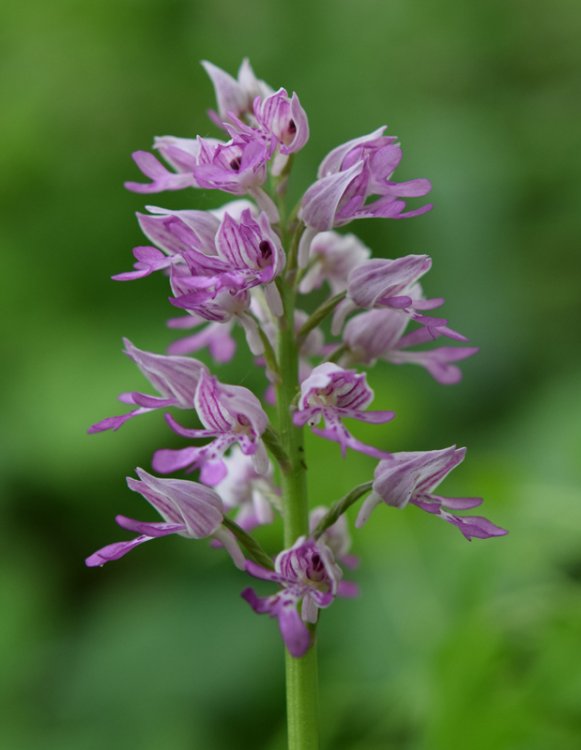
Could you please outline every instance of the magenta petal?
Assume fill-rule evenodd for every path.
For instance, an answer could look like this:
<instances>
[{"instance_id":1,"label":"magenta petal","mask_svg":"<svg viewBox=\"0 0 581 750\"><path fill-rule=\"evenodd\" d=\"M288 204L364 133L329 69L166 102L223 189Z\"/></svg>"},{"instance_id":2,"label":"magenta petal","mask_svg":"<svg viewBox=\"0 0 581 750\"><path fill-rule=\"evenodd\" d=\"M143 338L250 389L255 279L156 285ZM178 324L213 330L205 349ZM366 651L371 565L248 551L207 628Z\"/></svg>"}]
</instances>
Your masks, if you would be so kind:
<instances>
[{"instance_id":1,"label":"magenta petal","mask_svg":"<svg viewBox=\"0 0 581 750\"><path fill-rule=\"evenodd\" d=\"M151 537L162 537L172 534L184 532L186 529L185 524L157 522L143 522L120 515L116 515L115 521L120 527L133 532Z\"/></svg>"},{"instance_id":2,"label":"magenta petal","mask_svg":"<svg viewBox=\"0 0 581 750\"><path fill-rule=\"evenodd\" d=\"M390 458L392 454L380 450L374 447L361 442L354 437L346 430L341 430L334 426L323 429L314 427L313 426L312 431L316 435L340 444L342 449L343 457L345 454L345 448L349 447L357 451L375 458L382 459Z\"/></svg>"},{"instance_id":3,"label":"magenta petal","mask_svg":"<svg viewBox=\"0 0 581 750\"><path fill-rule=\"evenodd\" d=\"M363 162L355 164L348 170L323 177L309 187L304 196L302 202L301 217L307 226L323 231L332 229L335 224L336 215L340 201L350 184L361 172L363 168Z\"/></svg>"},{"instance_id":4,"label":"magenta petal","mask_svg":"<svg viewBox=\"0 0 581 750\"><path fill-rule=\"evenodd\" d=\"M391 411L367 411L363 412L354 410L345 410L345 416L351 418L361 421L373 424L381 424L389 422L395 418L395 412Z\"/></svg>"},{"instance_id":5,"label":"magenta petal","mask_svg":"<svg viewBox=\"0 0 581 750\"><path fill-rule=\"evenodd\" d=\"M360 591L359 586L354 582L342 580L338 586L337 592L338 596L345 598L354 598L360 595Z\"/></svg>"},{"instance_id":6,"label":"magenta petal","mask_svg":"<svg viewBox=\"0 0 581 750\"><path fill-rule=\"evenodd\" d=\"M442 517L450 523L456 526L469 542L474 538L484 539L507 535L508 531L496 525L484 517L472 516L462 517L448 514Z\"/></svg>"},{"instance_id":7,"label":"magenta petal","mask_svg":"<svg viewBox=\"0 0 581 750\"><path fill-rule=\"evenodd\" d=\"M88 434L93 434L109 430L116 431L126 422L138 415L151 411L151 408L141 408L123 415L106 418L88 428Z\"/></svg>"},{"instance_id":8,"label":"magenta petal","mask_svg":"<svg viewBox=\"0 0 581 750\"><path fill-rule=\"evenodd\" d=\"M165 414L164 417L166 421L172 430L181 436L194 439L208 437L214 437L216 433L216 430L202 429L193 429L185 428L176 421L171 414Z\"/></svg>"},{"instance_id":9,"label":"magenta petal","mask_svg":"<svg viewBox=\"0 0 581 750\"><path fill-rule=\"evenodd\" d=\"M197 462L201 448L190 447L178 450L166 449L162 449L155 452L152 461L152 465L155 470L163 474L168 474L189 467Z\"/></svg>"},{"instance_id":10,"label":"magenta petal","mask_svg":"<svg viewBox=\"0 0 581 750\"><path fill-rule=\"evenodd\" d=\"M241 592L241 596L252 608L257 614L272 614L271 607L271 601L272 597L259 597L252 588L248 587Z\"/></svg>"},{"instance_id":11,"label":"magenta petal","mask_svg":"<svg viewBox=\"0 0 581 750\"><path fill-rule=\"evenodd\" d=\"M483 498L475 497L466 497L462 498L454 497L454 498L435 496L437 495L431 495L432 500L439 502L447 509L454 510L465 510L475 508L483 504Z\"/></svg>"},{"instance_id":12,"label":"magenta petal","mask_svg":"<svg viewBox=\"0 0 581 750\"><path fill-rule=\"evenodd\" d=\"M200 481L209 486L215 486L225 478L227 474L227 467L223 460L219 459L206 461L202 466L200 476Z\"/></svg>"},{"instance_id":13,"label":"magenta petal","mask_svg":"<svg viewBox=\"0 0 581 750\"><path fill-rule=\"evenodd\" d=\"M142 535L133 540L123 542L119 542L108 545L94 553L85 560L86 567L100 567L109 562L114 561L119 559L136 547L154 538L147 535Z\"/></svg>"},{"instance_id":14,"label":"magenta petal","mask_svg":"<svg viewBox=\"0 0 581 750\"><path fill-rule=\"evenodd\" d=\"M303 656L309 648L311 644L311 637L308 629L301 619L293 601L280 606L278 616L280 631L286 646L290 654L295 658L299 658Z\"/></svg>"},{"instance_id":15,"label":"magenta petal","mask_svg":"<svg viewBox=\"0 0 581 750\"><path fill-rule=\"evenodd\" d=\"M275 571L269 570L248 559L245 564L245 568L248 573L256 578L274 582L281 582L281 575Z\"/></svg>"}]
</instances>

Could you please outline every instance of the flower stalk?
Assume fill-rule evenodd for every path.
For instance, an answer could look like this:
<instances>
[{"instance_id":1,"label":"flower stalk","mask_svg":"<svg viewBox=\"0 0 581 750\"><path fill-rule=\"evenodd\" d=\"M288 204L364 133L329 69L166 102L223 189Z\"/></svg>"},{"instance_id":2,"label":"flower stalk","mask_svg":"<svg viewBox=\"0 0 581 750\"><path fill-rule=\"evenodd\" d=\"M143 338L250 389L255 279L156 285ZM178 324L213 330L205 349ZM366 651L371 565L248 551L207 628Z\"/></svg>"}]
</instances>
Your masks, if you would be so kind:
<instances>
[{"instance_id":1,"label":"flower stalk","mask_svg":"<svg viewBox=\"0 0 581 750\"><path fill-rule=\"evenodd\" d=\"M85 559L88 567L98 567L121 558L142 544L169 535L211 540L210 548L226 553L242 574L278 585L275 593L261 597L249 586L240 595L255 612L276 619L285 645L289 750L318 750L319 736L316 636L319 610L329 607L337 596L358 596L357 583L344 579L344 570L357 567L345 512L367 493L354 526L361 527L380 504L400 508L412 505L456 527L467 540L505 535L506 531L483 517L457 514L481 505L480 497L450 498L435 492L441 482L464 459L465 448L400 453L359 441L342 420L384 425L396 416L393 411L368 409L375 396L365 373L346 367L383 360L395 365L420 364L436 381L450 386L462 377L456 363L476 353L476 347L415 348L442 338L464 343L467 339L442 318L424 314L444 304L442 298L426 298L419 281L432 267L429 255L410 255L395 259L371 258L371 251L354 235L334 231L355 220L366 218L404 219L427 213L430 203L408 210L406 200L426 196L432 185L424 177L397 183L392 176L402 156L397 138L383 134L386 126L334 148L321 163L316 179L289 213L285 198L293 160L309 139L309 121L296 93L275 90L256 77L247 59L235 78L208 61L203 64L216 90L217 110L209 115L227 138L155 138L156 155L139 150L132 157L148 182L127 182L127 189L144 194L187 188L222 191L236 197L221 208L208 211L167 209L150 206L137 219L151 245L133 248L134 269L114 275L115 281L134 281L163 270L169 278L172 305L186 316L169 320L169 327L195 331L170 345L166 355L144 351L125 338L125 352L152 387L120 394L130 411L98 421L88 432L116 431L131 419L162 409L169 429L189 442L185 447L156 450L150 463L158 474L199 471L198 480L157 477L140 468L126 481L162 518L150 522L117 515L116 524L138 536L105 546ZM356 487L331 506L309 507L303 432L307 424L315 435L338 444L342 456L353 450L378 460L373 479ZM256 393L241 385L223 383L204 362L188 356L206 348L217 366L230 361L238 350L233 327L240 325L257 368L264 368L264 387ZM285 547L271 556L252 535L254 528L271 522L282 512ZM328 299L315 310L303 296L326 285ZM272 425L265 404L276 404L276 425ZM331 341L320 325L331 316ZM178 420L168 409L186 412ZM271 194L262 187L270 179Z\"/></svg>"},{"instance_id":2,"label":"flower stalk","mask_svg":"<svg viewBox=\"0 0 581 750\"><path fill-rule=\"evenodd\" d=\"M283 495L284 546L290 547L297 538L309 534L309 506L307 492L303 429L295 427L292 417L292 405L299 389L298 356L299 345L294 331L295 302L296 294L294 285L288 277L296 273L290 268L282 290L284 315L280 320L279 337L279 358L281 378L277 390L279 431L282 447L288 457L288 466L281 466L281 487ZM285 655L288 745L289 750L318 750L318 672L315 636L316 625L311 625L312 646L303 656L296 658L287 651ZM290 245L297 247L294 236Z\"/></svg>"}]
</instances>

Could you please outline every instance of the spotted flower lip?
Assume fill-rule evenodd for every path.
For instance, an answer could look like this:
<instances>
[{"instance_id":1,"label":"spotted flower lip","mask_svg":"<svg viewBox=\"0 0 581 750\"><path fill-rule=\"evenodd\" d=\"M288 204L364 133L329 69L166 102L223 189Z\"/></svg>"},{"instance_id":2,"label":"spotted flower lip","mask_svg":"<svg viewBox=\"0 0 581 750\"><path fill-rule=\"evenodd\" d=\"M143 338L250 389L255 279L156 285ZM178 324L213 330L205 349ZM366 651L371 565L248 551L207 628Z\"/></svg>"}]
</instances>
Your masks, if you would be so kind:
<instances>
[{"instance_id":1,"label":"spotted flower lip","mask_svg":"<svg viewBox=\"0 0 581 750\"><path fill-rule=\"evenodd\" d=\"M296 426L303 426L308 423L315 434L338 443L344 456L348 447L376 458L384 458L390 454L363 443L354 438L341 422L346 417L369 423L378 424L390 421L396 415L391 411L363 411L373 399L373 392L366 383L366 375L347 370L333 363L325 363L314 368L311 374L302 382L298 406L293 416L293 421ZM326 426L322 429L314 426L322 420Z\"/></svg>"},{"instance_id":2,"label":"spotted flower lip","mask_svg":"<svg viewBox=\"0 0 581 750\"><path fill-rule=\"evenodd\" d=\"M187 429L176 422L170 415L166 415L167 422L176 433L187 438L215 438L212 442L200 447L190 447L176 450L168 449L158 450L153 457L153 468L164 475L180 469L201 469L200 479L204 484L215 485L225 477L228 468L221 457L231 445L238 443L243 454L253 456L256 469L260 474L267 470L268 463L264 446L260 438L268 424L268 418L256 396L242 386L223 385L206 371L200 376L194 400L194 407L202 424L203 429Z\"/></svg>"},{"instance_id":3,"label":"spotted flower lip","mask_svg":"<svg viewBox=\"0 0 581 750\"><path fill-rule=\"evenodd\" d=\"M459 382L462 376L460 369L453 363L467 358L479 352L478 347L441 347L420 351L409 351L410 347L433 341L443 335L439 328L420 327L408 334L404 333L410 321L409 315L399 310L386 308L364 312L350 319L346 325L343 334L343 340L348 349L345 360L348 364L360 362L369 365L380 359L399 365L404 364L415 364L424 367L436 381L442 384L449 385Z\"/></svg>"},{"instance_id":4,"label":"spotted flower lip","mask_svg":"<svg viewBox=\"0 0 581 750\"><path fill-rule=\"evenodd\" d=\"M139 151L133 154L134 161L143 174L150 179L150 183L125 182L125 186L128 190L139 193L153 193L168 190L178 190L188 187L219 190L236 195L252 195L263 210L267 211L273 221L279 220L275 204L261 188L267 177L267 165L276 145L274 141L265 140L261 132L250 129L227 141L197 136L196 140L166 136L155 139L154 146L165 160L175 171L170 171L151 152Z\"/></svg>"},{"instance_id":5,"label":"spotted flower lip","mask_svg":"<svg viewBox=\"0 0 581 750\"><path fill-rule=\"evenodd\" d=\"M357 517L356 526L361 527L368 519L374 508L382 502L395 507L402 508L411 503L425 511L438 516L449 523L457 527L467 540L506 535L507 531L480 516L459 516L450 511L471 509L482 504L482 498L451 498L438 495L433 492L445 478L465 457L466 449L452 446L446 449L423 452L408 452L396 453L387 459L381 461L376 468L372 492L364 502Z\"/></svg>"},{"instance_id":6,"label":"spotted flower lip","mask_svg":"<svg viewBox=\"0 0 581 750\"><path fill-rule=\"evenodd\" d=\"M188 270L180 269L174 276L180 286L187 290L190 278L195 291L202 289L226 289L233 293L241 292L260 285L269 285L284 268L285 256L279 237L273 230L265 213L261 212L256 218L250 209L244 209L236 219L226 211L213 227L213 233L208 231L202 243L194 230L179 215L173 214L166 217L152 217L149 233L156 241L180 255ZM268 288L269 300L277 300L274 313L279 316L282 312L280 297L275 288ZM178 294L178 307L183 302Z\"/></svg>"},{"instance_id":7,"label":"spotted flower lip","mask_svg":"<svg viewBox=\"0 0 581 750\"><path fill-rule=\"evenodd\" d=\"M289 653L296 658L303 656L311 645L311 636L306 623L315 623L318 618L318 611L331 605L336 595L341 595L340 586L342 571L336 563L331 550L323 544L301 536L291 548L282 551L276 558L274 571L268 570L251 561L246 561L246 571L254 577L281 585L281 590L275 594L268 597L259 597L252 588L246 588L241 595L250 605L255 612L268 615L278 620L280 631ZM301 607L300 615L297 608L300 603Z\"/></svg>"},{"instance_id":8,"label":"spotted flower lip","mask_svg":"<svg viewBox=\"0 0 581 750\"><path fill-rule=\"evenodd\" d=\"M193 168L193 173L198 186L207 189L216 189L238 195L243 195L262 185L267 178L266 163L272 154L272 150L262 139L237 137L225 143L217 143L198 137L199 151L197 163Z\"/></svg>"},{"instance_id":9,"label":"spotted flower lip","mask_svg":"<svg viewBox=\"0 0 581 750\"><path fill-rule=\"evenodd\" d=\"M119 398L124 403L136 405L138 408L126 414L107 418L91 426L88 430L89 434L109 430L117 430L126 422L136 416L155 410L172 406L182 409L192 409L197 385L206 368L204 364L193 358L154 354L137 348L128 339L124 339L125 352L137 365L143 374L160 395L154 396L140 392L123 393Z\"/></svg>"},{"instance_id":10,"label":"spotted flower lip","mask_svg":"<svg viewBox=\"0 0 581 750\"><path fill-rule=\"evenodd\" d=\"M254 214L246 201L234 202L235 214L231 216L228 205L214 215L201 217L197 211L168 211L164 209L151 208L152 215L138 215L145 233L160 249L148 248L154 254L152 262L145 264L138 262L134 271L115 277L121 281L144 276L159 268L169 267L171 286L175 296L169 300L175 306L187 310L195 316L211 322L225 323L236 317L245 329L251 349L256 354L262 353L262 343L255 321L247 312L250 302L249 290L257 286L263 286L265 298L275 316L282 314L282 301L274 281L284 268L285 256L279 237L273 230L265 213ZM220 334L204 334L210 344ZM199 338L191 343L196 347L201 342Z\"/></svg>"},{"instance_id":11,"label":"spotted flower lip","mask_svg":"<svg viewBox=\"0 0 581 750\"><path fill-rule=\"evenodd\" d=\"M239 220L243 212L247 210L252 214L254 207L248 200L241 199L231 201L224 206L213 211L183 210L173 210L152 206L146 206L149 213L136 213L140 227L146 236L156 247L147 246L134 248L133 253L137 261L134 265L134 270L113 276L114 280L127 281L145 277L158 270L168 269L175 264L186 264L185 256L191 252L208 256L216 255L215 238L225 214L229 215L233 220ZM205 262L211 267L211 259Z\"/></svg>"},{"instance_id":12,"label":"spotted flower lip","mask_svg":"<svg viewBox=\"0 0 581 750\"><path fill-rule=\"evenodd\" d=\"M225 547L238 567L244 568L244 558L231 531L221 527L224 515L222 501L217 493L204 485L185 480L158 478L137 467L138 480L128 476L127 481L129 488L141 494L163 518L163 522L144 522L117 515L116 520L120 527L140 534L134 540L114 543L99 550L86 559L86 566L91 567L100 566L119 559L136 547L155 538L175 534L194 539L213 537L219 540Z\"/></svg>"}]
</instances>

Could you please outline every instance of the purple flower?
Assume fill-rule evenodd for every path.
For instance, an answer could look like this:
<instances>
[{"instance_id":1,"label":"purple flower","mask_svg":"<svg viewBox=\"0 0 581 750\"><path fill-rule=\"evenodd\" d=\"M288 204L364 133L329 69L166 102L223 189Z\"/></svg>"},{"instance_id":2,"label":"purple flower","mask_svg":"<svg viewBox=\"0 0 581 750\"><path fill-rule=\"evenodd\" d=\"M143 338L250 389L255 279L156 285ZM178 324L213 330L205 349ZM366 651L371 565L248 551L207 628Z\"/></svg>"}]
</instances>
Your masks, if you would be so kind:
<instances>
[{"instance_id":1,"label":"purple flower","mask_svg":"<svg viewBox=\"0 0 581 750\"><path fill-rule=\"evenodd\" d=\"M168 218L162 217L162 224L158 224L161 233L168 234L165 245L173 244L183 257L189 270L189 275L182 270L174 276L182 287L188 288L188 277L192 277L192 284L195 289L196 301L198 289L226 289L234 293L245 291L256 286L265 285L265 294L274 307L273 312L277 315L282 314L282 306L278 292L272 283L284 268L285 256L278 235L273 231L266 215L262 213L255 219L250 210L244 209L237 220L226 211L215 227L214 235L208 234L204 247L200 246L195 236L188 235L188 228L175 213ZM174 302L179 306L186 307L188 292ZM152 217L153 223L161 217Z\"/></svg>"},{"instance_id":2,"label":"purple flower","mask_svg":"<svg viewBox=\"0 0 581 750\"><path fill-rule=\"evenodd\" d=\"M244 210L238 222L225 212L207 255L192 248L182 254L187 265L173 265L171 275L171 283L175 298L170 300L172 304L210 321L225 322L236 317L245 329L251 351L255 354L262 354L263 346L254 318L247 313L251 300L248 291L254 287L262 286L265 298L273 314L277 316L282 315L282 302L274 281L284 267L285 257L279 238L273 231L265 214L261 213L256 220L249 210Z\"/></svg>"},{"instance_id":3,"label":"purple flower","mask_svg":"<svg viewBox=\"0 0 581 750\"><path fill-rule=\"evenodd\" d=\"M319 609L328 608L338 593L342 572L335 562L332 552L323 544L301 536L290 549L282 551L275 560L275 571L270 571L250 561L246 561L246 570L254 577L278 583L281 587L280 591L268 597L259 597L251 587L242 591L242 597L248 602L255 612L277 618L282 636L289 653L296 658L303 656L311 645L311 634L305 623L316 623ZM300 615L296 608L301 603Z\"/></svg>"},{"instance_id":4,"label":"purple flower","mask_svg":"<svg viewBox=\"0 0 581 750\"><path fill-rule=\"evenodd\" d=\"M125 422L138 415L162 408L173 406L182 409L189 409L193 407L195 393L199 381L206 368L201 362L191 358L158 355L138 349L128 339L124 339L125 348L124 352L135 362L143 374L160 395L154 396L140 392L122 393L118 399L125 403L137 405L138 408L124 415L107 418L91 426L87 432L92 433L119 429Z\"/></svg>"},{"instance_id":5,"label":"purple flower","mask_svg":"<svg viewBox=\"0 0 581 750\"><path fill-rule=\"evenodd\" d=\"M343 225L355 219L376 217L391 218L404 218L416 216L430 210L431 204L405 213L405 198L427 195L431 188L430 182L423 178L400 183L390 180L401 159L401 148L394 137L383 136L385 126L372 133L348 142L334 149L321 163L318 173L318 181L307 190L302 201L301 217L307 226L320 231ZM374 202L367 202L370 196L379 196Z\"/></svg>"},{"instance_id":6,"label":"purple flower","mask_svg":"<svg viewBox=\"0 0 581 750\"><path fill-rule=\"evenodd\" d=\"M467 340L464 336L447 327L447 320L423 315L421 311L428 310L443 305L443 298L425 299L418 281L431 267L431 259L426 255L408 255L394 260L388 259L372 259L364 262L350 272L347 285L347 297L335 310L332 328L334 334L338 334L346 317L350 312L359 308L368 309L388 308L401 311L409 318L432 330L432 338L442 335L461 341Z\"/></svg>"},{"instance_id":7,"label":"purple flower","mask_svg":"<svg viewBox=\"0 0 581 750\"><path fill-rule=\"evenodd\" d=\"M278 211L272 200L261 188L267 176L266 164L272 155L276 145L274 139L265 141L263 133L248 127L244 133L236 136L227 142L208 138L186 139L167 136L155 139L154 146L175 171L171 172L151 153L140 151L132 155L139 169L153 181L146 184L131 182L125 183L125 187L133 192L149 193L193 187L220 190L237 195L251 194L261 209L265 211L273 222L278 221Z\"/></svg>"},{"instance_id":8,"label":"purple flower","mask_svg":"<svg viewBox=\"0 0 581 750\"><path fill-rule=\"evenodd\" d=\"M236 445L228 456L224 460L228 472L223 479L215 485L215 489L220 495L227 510L237 509L236 523L247 532L252 531L255 527L272 523L274 519L273 506L280 509L280 490L274 485L272 465L268 462L266 470L262 472L257 471L251 456L244 455Z\"/></svg>"},{"instance_id":9,"label":"purple flower","mask_svg":"<svg viewBox=\"0 0 581 750\"><path fill-rule=\"evenodd\" d=\"M443 384L455 384L463 377L460 369L452 363L473 355L478 351L478 347L442 347L421 351L408 351L409 347L431 341L441 335L441 329L435 328L421 327L406 335L403 334L410 320L406 313L399 310L387 308L368 311L354 317L347 324L343 333L343 339L349 350L345 358L346 363L361 363L372 366L378 358L396 364L416 364L425 368L435 380Z\"/></svg>"},{"instance_id":10,"label":"purple flower","mask_svg":"<svg viewBox=\"0 0 581 750\"><path fill-rule=\"evenodd\" d=\"M199 153L196 164L193 168L193 173L199 187L210 189L216 189L238 195L249 193L263 184L267 177L266 164L272 154L272 150L258 134L253 138L238 137L226 142L218 142L198 137Z\"/></svg>"},{"instance_id":11,"label":"purple flower","mask_svg":"<svg viewBox=\"0 0 581 750\"><path fill-rule=\"evenodd\" d=\"M137 260L133 271L112 276L114 280L125 281L145 277L156 271L169 268L175 264L186 264L185 257L188 253L199 253L211 256L216 254L215 237L225 214L229 214L232 219L239 220L245 210L254 210L253 204L246 200L234 200L219 209L211 211L183 210L170 210L152 206L147 207L149 214L137 214L138 221L143 232L157 247L136 247L133 252ZM206 260L211 269L212 260Z\"/></svg>"},{"instance_id":12,"label":"purple flower","mask_svg":"<svg viewBox=\"0 0 581 750\"><path fill-rule=\"evenodd\" d=\"M232 114L238 117L252 112L252 106L256 97L263 98L272 93L271 87L263 81L257 79L247 58L245 58L240 67L237 80L209 61L202 61L203 66L211 80L215 90L218 110L218 116L211 112L212 118L220 125L227 116Z\"/></svg>"},{"instance_id":13,"label":"purple flower","mask_svg":"<svg viewBox=\"0 0 581 750\"><path fill-rule=\"evenodd\" d=\"M155 470L165 474L184 468L192 469L201 468L200 480L205 484L215 485L226 476L227 468L222 456L231 445L238 442L243 454L253 456L256 469L260 474L267 470L268 463L264 447L260 438L268 424L268 419L258 399L247 388L222 384L205 370L200 377L194 400L194 407L204 429L187 429L178 424L170 415L166 415L167 422L177 434L190 438L215 438L212 442L200 447L189 447L177 450L159 450L154 454L153 465Z\"/></svg>"},{"instance_id":14,"label":"purple flower","mask_svg":"<svg viewBox=\"0 0 581 750\"><path fill-rule=\"evenodd\" d=\"M333 296L345 290L350 272L369 259L371 252L355 235L351 234L342 235L333 231L318 233L312 241L310 249L310 261L312 265L303 278L300 285L300 292L305 294L321 286L325 281L329 283Z\"/></svg>"},{"instance_id":15,"label":"purple flower","mask_svg":"<svg viewBox=\"0 0 581 750\"><path fill-rule=\"evenodd\" d=\"M372 492L362 505L356 523L356 527L361 527L368 519L374 508L381 502L400 508L412 503L423 510L436 515L457 527L469 542L473 538L486 538L504 535L508 532L481 516L458 516L449 511L466 510L479 506L482 502L482 498L448 498L433 493L443 480L465 457L466 449L452 446L446 449L423 452L407 452L397 453L379 463L376 469Z\"/></svg>"},{"instance_id":16,"label":"purple flower","mask_svg":"<svg viewBox=\"0 0 581 750\"><path fill-rule=\"evenodd\" d=\"M298 97L295 92L290 98L284 88L280 88L277 92L263 99L257 97L254 103L254 114L260 128L274 136L279 145L280 154L288 155L302 149L308 140L309 136L309 128L307 116L299 101Z\"/></svg>"},{"instance_id":17,"label":"purple flower","mask_svg":"<svg viewBox=\"0 0 581 750\"><path fill-rule=\"evenodd\" d=\"M173 534L196 539L211 537L219 540L226 548L237 566L244 569L244 558L232 533L221 525L224 516L222 502L218 494L204 485L185 480L156 478L139 468L135 470L140 480L128 477L127 482L130 489L139 493L151 504L164 520L163 522L142 522L119 515L115 519L120 527L139 534L138 538L128 541L111 544L99 550L86 559L86 565L90 567L101 566L110 561L118 560L134 548L152 539Z\"/></svg>"},{"instance_id":18,"label":"purple flower","mask_svg":"<svg viewBox=\"0 0 581 750\"><path fill-rule=\"evenodd\" d=\"M346 417L370 423L378 424L390 421L395 415L390 411L362 411L373 399L373 392L367 384L365 375L344 369L333 363L324 363L314 368L311 374L302 382L298 407L293 416L295 426L303 426L308 423L316 434L340 444L342 454L345 455L347 447L377 458L382 458L391 455L362 443L352 436L342 423L342 419ZM324 429L314 427L322 418L325 424Z\"/></svg>"}]
</instances>

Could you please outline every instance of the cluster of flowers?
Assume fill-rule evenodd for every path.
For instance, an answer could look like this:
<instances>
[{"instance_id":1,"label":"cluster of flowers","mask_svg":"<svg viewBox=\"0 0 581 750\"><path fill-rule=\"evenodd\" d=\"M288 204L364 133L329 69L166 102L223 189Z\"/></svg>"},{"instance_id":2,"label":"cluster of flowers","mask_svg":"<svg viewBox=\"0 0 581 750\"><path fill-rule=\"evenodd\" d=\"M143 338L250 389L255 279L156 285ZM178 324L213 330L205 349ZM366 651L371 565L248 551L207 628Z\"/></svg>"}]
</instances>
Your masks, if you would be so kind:
<instances>
[{"instance_id":1,"label":"cluster of flowers","mask_svg":"<svg viewBox=\"0 0 581 750\"><path fill-rule=\"evenodd\" d=\"M171 407L196 413L202 427L186 428L169 414L164 415L172 431L189 440L204 440L203 444L156 451L152 468L160 474L199 470L199 481L156 477L141 469L127 483L163 517L163 522L141 522L118 515L117 524L139 535L134 539L109 545L87 558L87 566L99 566L118 559L143 542L170 534L211 539L230 554L235 565L254 577L274 582L281 588L273 595L262 599L250 587L241 594L254 610L277 618L289 653L299 658L310 647L311 633L307 624L316 622L319 608L329 607L336 595L354 596L356 585L344 580L341 566L354 567L345 515L318 506L310 514L310 532L271 560L249 534L255 527L272 522L277 512L286 512L271 458L282 460L280 446L262 401L244 386L222 384L201 361L188 356L206 347L217 364L229 361L236 354L232 325L242 325L249 348L271 383L264 400L272 402L281 378L276 356L283 305L280 290L291 279L302 296L327 284L332 296L312 315L293 309L299 360L300 389L289 406L296 429L309 425L315 434L339 444L343 456L349 447L380 460L355 524L361 527L380 502L401 508L411 504L456 526L467 539L504 535L505 531L483 517L456 515L481 503L478 498L448 498L435 493L441 481L464 459L465 449L453 447L426 452L390 453L360 442L345 428L344 417L376 424L392 420L394 412L367 410L374 397L364 374L352 368L381 361L422 365L439 383L452 384L462 377L456 363L478 351L468 346L417 347L436 340L467 341L443 319L425 313L443 304L443 299L426 299L419 281L432 265L426 254L392 259L370 259L370 250L353 235L334 231L355 219L374 217L398 219L420 215L432 206L406 210L406 199L425 196L432 186L425 178L396 183L391 176L401 160L401 145L382 128L335 148L321 163L316 182L306 190L291 221L283 225L277 205L285 189L293 157L309 140L308 118L297 97L258 80L245 60L236 79L208 62L203 64L215 88L218 110L209 114L228 139L160 137L153 144L167 166L149 152L136 152L133 159L149 183L127 183L127 188L142 194L193 187L219 190L238 197L217 211L169 210L151 206L137 219L151 245L134 248L134 269L113 277L121 281L143 278L160 269L169 277L172 304L188 314L169 322L170 327L196 330L172 344L166 356L143 351L126 339L125 349L156 393L129 392L119 397L134 409L91 426L90 433L116 429L135 416ZM319 324L331 313L333 342L327 342ZM265 190L267 179L275 189Z\"/></svg>"}]
</instances>

